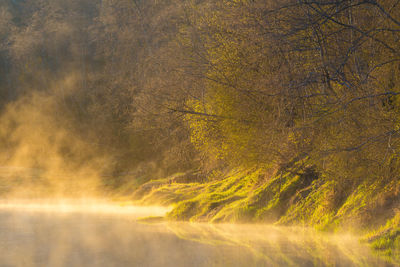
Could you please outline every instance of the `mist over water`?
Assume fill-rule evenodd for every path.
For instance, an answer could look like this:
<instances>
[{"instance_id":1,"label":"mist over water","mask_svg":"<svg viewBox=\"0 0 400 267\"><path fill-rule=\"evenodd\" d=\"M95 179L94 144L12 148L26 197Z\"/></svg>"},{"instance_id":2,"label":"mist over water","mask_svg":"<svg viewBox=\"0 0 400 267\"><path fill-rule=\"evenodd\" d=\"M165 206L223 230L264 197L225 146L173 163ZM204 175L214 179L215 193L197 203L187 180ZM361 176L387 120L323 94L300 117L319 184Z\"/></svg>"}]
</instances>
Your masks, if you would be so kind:
<instances>
[{"instance_id":1,"label":"mist over water","mask_svg":"<svg viewBox=\"0 0 400 267\"><path fill-rule=\"evenodd\" d=\"M96 199L76 199L55 199L25 200L22 199L18 200L13 199L0 201L0 211L6 211L34 213L44 213L67 214L90 214L113 215L124 215L138 217L150 214L153 216L164 216L169 209L164 207L155 207L147 206L147 207L127 205L120 205L106 200Z\"/></svg>"},{"instance_id":2,"label":"mist over water","mask_svg":"<svg viewBox=\"0 0 400 267\"><path fill-rule=\"evenodd\" d=\"M155 105L157 93L149 97L150 88L159 88L158 81L147 82L149 78L160 79L154 70L155 64L148 62L150 57L160 63L152 48L160 46L160 38L166 34L167 29L159 29L164 25L152 24L149 30L141 13L153 10L153 4L143 1L140 8L129 0L116 1L110 0L48 0L26 1L2 0L0 4L0 189L0 195L17 198L31 197L36 198L57 197L97 197L104 194L104 188L112 189L147 175L143 180L163 177L186 169L182 167L190 158L185 155L177 157L180 152L176 145L183 139L188 142L186 129L181 137L175 136L183 131L176 126L170 131L169 126L177 121L154 115L161 111L159 105L155 111L149 102ZM159 2L155 16L148 16L149 20L156 20L172 10L164 10ZM177 30L172 26L171 30L174 34ZM127 178L126 173L135 173Z\"/></svg>"},{"instance_id":3,"label":"mist over water","mask_svg":"<svg viewBox=\"0 0 400 267\"><path fill-rule=\"evenodd\" d=\"M124 206L108 201L109 197L122 188L129 198L136 187L148 181L198 169L199 159L207 156L195 151L185 115L172 112L171 108L193 108L188 100L204 98L206 81L201 77L208 72L204 62L196 63L193 73L187 75L173 69L180 65L184 71L193 71L182 58L194 52L202 56L202 45L194 44L199 51L184 51L178 43L197 39L196 26L184 21L202 10L190 14L184 1L74 0L0 0L0 266L262 266L391 266L375 256L353 236L321 234L305 228L282 228L263 225L217 225L170 222L146 224L137 219L148 216L164 216L169 208ZM227 104L243 98L228 93ZM250 145L240 140L237 144L242 150ZM236 127L234 123L232 129L248 132L247 127ZM231 135L239 140L241 136L232 131ZM262 108L260 114L272 113ZM252 102L242 106L245 111ZM197 60L189 56L187 61Z\"/></svg>"},{"instance_id":4,"label":"mist over water","mask_svg":"<svg viewBox=\"0 0 400 267\"><path fill-rule=\"evenodd\" d=\"M317 233L309 229L299 228L283 228L264 225L234 225L224 224L218 225L172 222L149 224L138 223L137 219L144 216L162 216L168 210L164 208L150 207L123 207L105 202L66 200L58 202L44 200L36 203L21 201L13 202L1 202L0 207L0 266L211 266L390 266L371 254L370 250L359 243L356 237L345 235L332 235Z\"/></svg>"},{"instance_id":5,"label":"mist over water","mask_svg":"<svg viewBox=\"0 0 400 267\"><path fill-rule=\"evenodd\" d=\"M105 1L71 0L67 1L55 0L23 1L4 0L0 2L0 181L0 195L14 198L79 197L97 197L103 193L104 186L115 187L122 183L115 174L137 170L140 163L153 160L149 155L145 155L140 149L148 144L139 143L142 147L135 146L139 139L132 131L137 129L131 125L137 108L132 98L139 93L135 85L137 68L135 58L141 48L135 45L139 28L132 26L134 7L130 1ZM129 61L129 66L122 67L121 59ZM118 26L123 20L124 26ZM127 10L127 14L120 10Z\"/></svg>"}]
</instances>

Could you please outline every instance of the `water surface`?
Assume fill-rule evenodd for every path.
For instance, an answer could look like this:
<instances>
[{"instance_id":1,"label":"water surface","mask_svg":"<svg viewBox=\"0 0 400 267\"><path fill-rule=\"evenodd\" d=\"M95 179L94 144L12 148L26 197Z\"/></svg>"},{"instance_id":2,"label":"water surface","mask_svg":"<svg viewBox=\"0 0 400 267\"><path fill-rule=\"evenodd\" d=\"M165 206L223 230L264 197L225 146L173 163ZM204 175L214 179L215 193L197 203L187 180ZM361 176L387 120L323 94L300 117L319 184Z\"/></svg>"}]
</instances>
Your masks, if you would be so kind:
<instances>
[{"instance_id":1,"label":"water surface","mask_svg":"<svg viewBox=\"0 0 400 267\"><path fill-rule=\"evenodd\" d=\"M17 202L15 203L0 203L0 266L137 266L272 266L391 266L372 255L367 247L361 245L356 238L350 236L318 234L311 230L300 228L292 228L257 225L221 225L178 223L168 223L144 224L137 221L139 217L164 214L165 208L147 208L123 207L105 203L100 204L90 203L79 204L75 203L37 203Z\"/></svg>"}]
</instances>

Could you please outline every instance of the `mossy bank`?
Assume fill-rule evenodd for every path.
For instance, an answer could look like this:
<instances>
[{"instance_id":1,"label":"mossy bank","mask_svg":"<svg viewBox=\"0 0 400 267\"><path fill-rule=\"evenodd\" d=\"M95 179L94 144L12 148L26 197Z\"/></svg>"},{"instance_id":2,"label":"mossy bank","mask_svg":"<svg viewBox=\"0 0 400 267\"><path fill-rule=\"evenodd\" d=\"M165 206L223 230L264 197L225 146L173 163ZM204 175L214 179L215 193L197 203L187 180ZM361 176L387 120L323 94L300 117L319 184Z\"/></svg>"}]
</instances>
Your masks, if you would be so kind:
<instances>
[{"instance_id":1,"label":"mossy bank","mask_svg":"<svg viewBox=\"0 0 400 267\"><path fill-rule=\"evenodd\" d=\"M400 213L398 209L400 204L400 181L388 181L376 179L365 180L350 190L343 187L343 181L338 181L319 175L310 168L305 168L301 171L273 171L260 168L255 168L248 170L236 169L224 174L214 175L207 181L189 182L193 179L183 179L184 175L180 175L150 182L143 185L134 192L132 197L140 204L164 205L174 207L166 216L172 220L179 220L216 223L220 222L241 223L261 222L282 225L299 225L310 226L325 231L351 231L363 236L362 240L369 243L373 248L393 262L400 263Z\"/></svg>"}]
</instances>

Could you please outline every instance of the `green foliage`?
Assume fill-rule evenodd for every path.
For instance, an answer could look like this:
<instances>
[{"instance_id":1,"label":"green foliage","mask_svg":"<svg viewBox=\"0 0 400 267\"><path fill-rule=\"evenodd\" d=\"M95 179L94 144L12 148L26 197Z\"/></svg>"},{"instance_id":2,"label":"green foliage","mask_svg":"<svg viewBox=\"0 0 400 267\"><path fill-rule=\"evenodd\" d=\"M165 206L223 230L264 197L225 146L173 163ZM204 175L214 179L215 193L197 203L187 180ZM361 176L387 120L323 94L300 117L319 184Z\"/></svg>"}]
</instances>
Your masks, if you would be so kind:
<instances>
[{"instance_id":1,"label":"green foliage","mask_svg":"<svg viewBox=\"0 0 400 267\"><path fill-rule=\"evenodd\" d=\"M286 215L281 218L278 223L283 224L293 223L294 224L299 223L303 225L312 225L317 228L322 230L331 228L335 228L335 224L332 224L335 212L338 207L332 207L331 199L333 194L334 182L330 181L317 180L312 183L310 187L298 192L295 197L296 201L290 207Z\"/></svg>"},{"instance_id":2,"label":"green foliage","mask_svg":"<svg viewBox=\"0 0 400 267\"><path fill-rule=\"evenodd\" d=\"M398 212L393 218L386 223L386 225L382 226L378 229L367 234L364 238L364 240L370 243L371 247L378 251L379 254L386 256L389 260L393 261L398 264L400 264L400 215Z\"/></svg>"},{"instance_id":3,"label":"green foliage","mask_svg":"<svg viewBox=\"0 0 400 267\"><path fill-rule=\"evenodd\" d=\"M320 230L329 231L336 231L351 230L361 234L376 228L363 239L370 242L373 248L393 260L399 261L399 214L395 214L398 201L400 182L369 179L358 185L356 189L340 190L338 181L317 175L310 170L298 173L284 172L272 175L264 169L239 170L205 183L193 183L189 184L175 183L170 183L165 180L159 180L157 187L150 183L152 189L147 192L139 203L157 203L167 205L172 205L172 210L166 217L173 220L204 221L217 223L230 222L243 223L254 222L271 223L281 225L298 225L311 226Z\"/></svg>"},{"instance_id":4,"label":"green foliage","mask_svg":"<svg viewBox=\"0 0 400 267\"><path fill-rule=\"evenodd\" d=\"M230 174L227 178L217 181L208 183L205 187L197 192L196 196L188 200L178 203L174 209L168 214L168 217L180 220L207 221L212 221L220 216L223 208L242 199L246 198L256 182L259 179L260 171L251 172L247 171L238 171L235 173Z\"/></svg>"},{"instance_id":5,"label":"green foliage","mask_svg":"<svg viewBox=\"0 0 400 267\"><path fill-rule=\"evenodd\" d=\"M154 182L143 185L152 189L142 196L140 203L174 204L174 208L168 215L169 218L179 220L222 222L233 222L266 221L274 222L284 215L292 204L293 196L299 191L309 186L313 179L308 176L304 173L295 175L288 173L282 175L277 175L267 180L265 170L261 169L254 170L239 170L232 172L216 181L200 184L184 184L163 182L160 186L154 186Z\"/></svg>"},{"instance_id":6,"label":"green foliage","mask_svg":"<svg viewBox=\"0 0 400 267\"><path fill-rule=\"evenodd\" d=\"M168 217L180 220L223 222L249 222L259 221L283 224L299 223L327 230L376 227L394 217L394 210L399 204L400 142L400 112L399 9L396 1L315 1L215 0L77 1L48 0L15 2L8 0L0 2L0 73L0 116L2 123L0 128L1 164L21 164L45 168L53 163L63 169L94 171L110 194L138 199L140 204L175 205ZM398 245L396 227L391 232L374 241L374 248L388 250ZM205 179L198 179L194 174L184 179L168 175L191 170Z\"/></svg>"}]
</instances>

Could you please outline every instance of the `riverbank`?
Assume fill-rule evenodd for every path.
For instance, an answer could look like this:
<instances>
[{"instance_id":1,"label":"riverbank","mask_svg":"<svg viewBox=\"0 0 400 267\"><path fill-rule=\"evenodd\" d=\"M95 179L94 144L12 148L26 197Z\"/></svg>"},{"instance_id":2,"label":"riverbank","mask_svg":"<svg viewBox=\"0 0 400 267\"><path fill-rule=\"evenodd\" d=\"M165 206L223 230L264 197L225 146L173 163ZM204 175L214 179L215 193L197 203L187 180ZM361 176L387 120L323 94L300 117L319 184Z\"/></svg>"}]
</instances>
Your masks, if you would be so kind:
<instances>
[{"instance_id":1,"label":"riverbank","mask_svg":"<svg viewBox=\"0 0 400 267\"><path fill-rule=\"evenodd\" d=\"M131 197L140 205L156 205L173 206L172 210L167 215L167 219L197 222L228 223L270 223L278 225L297 225L310 226L319 230L336 232L343 231L351 231L363 236L363 241L368 242L373 249L391 261L400 264L400 217L398 208L400 203L399 197L400 181L370 180L364 180L351 191L340 187L343 183L324 177L319 176L310 169L296 172L280 172L270 173L262 169L241 170L237 169L230 172L218 179L192 183L175 179L171 177L146 183L137 189Z\"/></svg>"}]
</instances>

